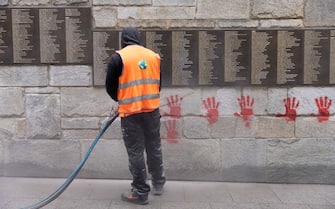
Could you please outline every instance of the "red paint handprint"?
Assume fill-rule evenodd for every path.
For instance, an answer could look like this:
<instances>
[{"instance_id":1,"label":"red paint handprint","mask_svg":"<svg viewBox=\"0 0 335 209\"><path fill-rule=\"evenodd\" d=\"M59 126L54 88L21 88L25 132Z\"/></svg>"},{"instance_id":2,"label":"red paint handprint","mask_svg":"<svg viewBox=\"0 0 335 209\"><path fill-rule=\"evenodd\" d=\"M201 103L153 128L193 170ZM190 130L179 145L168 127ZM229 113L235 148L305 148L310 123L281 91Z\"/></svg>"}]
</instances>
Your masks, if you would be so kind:
<instances>
[{"instance_id":1,"label":"red paint handprint","mask_svg":"<svg viewBox=\"0 0 335 209\"><path fill-rule=\"evenodd\" d=\"M162 139L164 139L169 143L175 144L178 143L178 133L176 129L176 120L169 120L164 122L164 125L167 131L167 135L166 137L162 137Z\"/></svg>"},{"instance_id":2,"label":"red paint handprint","mask_svg":"<svg viewBox=\"0 0 335 209\"><path fill-rule=\"evenodd\" d=\"M326 95L325 97L315 98L315 102L318 108L318 120L319 122L328 121L329 117L329 109L332 104L332 100L328 99L328 98Z\"/></svg>"},{"instance_id":3,"label":"red paint handprint","mask_svg":"<svg viewBox=\"0 0 335 209\"><path fill-rule=\"evenodd\" d=\"M296 97L291 98L289 97L288 97L284 99L283 100L285 107L285 114L281 114L279 113L278 112L277 117L286 117L284 118L288 121L295 121L297 113L296 110L299 106L299 101L296 101Z\"/></svg>"},{"instance_id":4,"label":"red paint handprint","mask_svg":"<svg viewBox=\"0 0 335 209\"><path fill-rule=\"evenodd\" d=\"M253 115L253 108L252 110L254 103L254 98L251 99L249 96L243 96L240 98L238 98L238 101L241 109L241 113L235 113L233 114L237 117L241 117L245 122L245 126L247 127L250 127L250 122L249 120L252 115Z\"/></svg>"},{"instance_id":5,"label":"red paint handprint","mask_svg":"<svg viewBox=\"0 0 335 209\"><path fill-rule=\"evenodd\" d=\"M218 108L220 103L218 102L216 102L215 97L208 97L207 99L203 100L203 104L207 111L207 119L210 124L213 124L217 122L218 120L218 114L219 116Z\"/></svg>"},{"instance_id":6,"label":"red paint handprint","mask_svg":"<svg viewBox=\"0 0 335 209\"><path fill-rule=\"evenodd\" d=\"M167 103L170 109L170 111L171 112L167 113L166 112L162 115L166 115L179 118L181 117L181 103L183 99L184 98L177 96L179 95L174 95L176 96L171 96L167 98Z\"/></svg>"}]
</instances>

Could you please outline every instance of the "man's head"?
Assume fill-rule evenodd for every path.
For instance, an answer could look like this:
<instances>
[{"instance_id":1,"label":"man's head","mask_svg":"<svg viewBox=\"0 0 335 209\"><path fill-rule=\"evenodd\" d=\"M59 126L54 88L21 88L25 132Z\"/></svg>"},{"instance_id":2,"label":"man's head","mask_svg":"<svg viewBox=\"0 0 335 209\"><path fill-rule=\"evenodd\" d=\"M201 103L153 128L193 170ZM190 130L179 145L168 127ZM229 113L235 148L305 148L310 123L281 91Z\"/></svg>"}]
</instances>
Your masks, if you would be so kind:
<instances>
[{"instance_id":1,"label":"man's head","mask_svg":"<svg viewBox=\"0 0 335 209\"><path fill-rule=\"evenodd\" d=\"M121 36L121 47L123 48L129 45L141 45L141 39L139 31L136 28L132 27L127 27L123 29Z\"/></svg>"}]
</instances>

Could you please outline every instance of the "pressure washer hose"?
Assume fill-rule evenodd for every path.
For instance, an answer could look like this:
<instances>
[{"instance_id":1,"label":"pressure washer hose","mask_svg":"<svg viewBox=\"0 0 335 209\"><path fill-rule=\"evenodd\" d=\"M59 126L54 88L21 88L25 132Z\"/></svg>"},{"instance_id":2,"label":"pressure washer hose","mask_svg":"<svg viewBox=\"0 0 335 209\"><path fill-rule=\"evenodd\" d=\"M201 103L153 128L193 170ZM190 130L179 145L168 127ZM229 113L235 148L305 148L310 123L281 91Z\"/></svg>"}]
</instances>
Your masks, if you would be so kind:
<instances>
[{"instance_id":1,"label":"pressure washer hose","mask_svg":"<svg viewBox=\"0 0 335 209\"><path fill-rule=\"evenodd\" d=\"M40 201L32 205L26 207L20 208L23 209L38 209L48 204L54 200L65 191L65 190L71 183L77 175L83 166L86 162L95 146L104 133L108 128L114 121L118 116L119 115L115 113L115 115L110 117L103 125L97 136L91 145L89 149L86 154L82 160L77 166L75 169L58 189L47 197Z\"/></svg>"}]
</instances>

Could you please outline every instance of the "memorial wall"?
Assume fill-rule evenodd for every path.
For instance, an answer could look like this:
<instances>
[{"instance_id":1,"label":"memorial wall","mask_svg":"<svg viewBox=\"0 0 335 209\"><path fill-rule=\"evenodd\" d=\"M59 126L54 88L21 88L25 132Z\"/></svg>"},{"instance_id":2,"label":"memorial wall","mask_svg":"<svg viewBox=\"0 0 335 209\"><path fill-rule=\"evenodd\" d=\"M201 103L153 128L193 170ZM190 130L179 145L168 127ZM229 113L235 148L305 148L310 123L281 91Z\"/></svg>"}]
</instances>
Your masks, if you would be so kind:
<instances>
[{"instance_id":1,"label":"memorial wall","mask_svg":"<svg viewBox=\"0 0 335 209\"><path fill-rule=\"evenodd\" d=\"M162 62L161 121L161 132L166 172L169 179L186 180L301 183L334 183L335 167L335 104L335 12L333 0L301 0L297 1L277 0L187 0L182 1L170 0L113 1L99 0L0 0L0 76L0 176L51 177L66 177L86 152L114 103L104 89L107 64L111 55L120 48L121 29L130 25L140 28L143 44L160 55ZM84 178L107 178L121 179L129 177L119 118L105 134L80 175Z\"/></svg>"},{"instance_id":2,"label":"memorial wall","mask_svg":"<svg viewBox=\"0 0 335 209\"><path fill-rule=\"evenodd\" d=\"M324 29L292 30L247 30L147 30L141 31L144 45L160 54L162 61L163 86L224 86L239 85L243 86L254 85L268 86L303 85L319 85L323 86L335 84L335 66L334 62L335 50L335 30ZM94 70L94 86L104 85L105 71L106 65L111 54L120 47L120 31L104 30L92 30L91 18L91 8L6 8L0 10L0 65L71 65L75 64L92 65Z\"/></svg>"}]
</instances>

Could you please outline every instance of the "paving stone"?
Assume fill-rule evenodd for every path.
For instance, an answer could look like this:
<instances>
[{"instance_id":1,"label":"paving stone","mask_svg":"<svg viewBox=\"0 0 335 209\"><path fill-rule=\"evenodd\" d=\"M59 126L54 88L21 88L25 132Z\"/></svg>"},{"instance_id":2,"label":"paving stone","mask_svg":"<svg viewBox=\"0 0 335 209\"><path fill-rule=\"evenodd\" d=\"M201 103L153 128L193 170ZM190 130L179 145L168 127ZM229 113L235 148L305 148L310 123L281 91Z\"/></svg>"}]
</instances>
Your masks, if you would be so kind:
<instances>
[{"instance_id":1,"label":"paving stone","mask_svg":"<svg viewBox=\"0 0 335 209\"><path fill-rule=\"evenodd\" d=\"M198 117L184 117L183 120L183 136L184 134L185 138L192 139L206 139L210 138L210 133L208 125L208 122L206 118Z\"/></svg>"},{"instance_id":2,"label":"paving stone","mask_svg":"<svg viewBox=\"0 0 335 209\"><path fill-rule=\"evenodd\" d=\"M173 202L171 203L164 203L161 205L161 209L176 209L180 208L187 209L193 209L199 207L203 209L212 209L209 203L190 202Z\"/></svg>"},{"instance_id":3,"label":"paving stone","mask_svg":"<svg viewBox=\"0 0 335 209\"><path fill-rule=\"evenodd\" d=\"M276 203L276 204L280 203L280 200L268 185L258 184L249 184L247 185L239 183L231 183L226 185L228 191L231 195L234 202L243 203L272 203L270 204Z\"/></svg>"},{"instance_id":4,"label":"paving stone","mask_svg":"<svg viewBox=\"0 0 335 209\"><path fill-rule=\"evenodd\" d=\"M252 9L252 15L257 17L260 18L292 18L303 17L304 1L305 0L279 0L275 1L257 0L253 0Z\"/></svg>"},{"instance_id":5,"label":"paving stone","mask_svg":"<svg viewBox=\"0 0 335 209\"><path fill-rule=\"evenodd\" d=\"M166 6L162 6L160 7L119 7L117 8L118 14L118 19L140 19L144 20L163 19L194 19L195 15L195 7L182 7Z\"/></svg>"},{"instance_id":6,"label":"paving stone","mask_svg":"<svg viewBox=\"0 0 335 209\"><path fill-rule=\"evenodd\" d=\"M0 5L3 6L7 6L9 3L9 1L7 0L0 0Z\"/></svg>"},{"instance_id":7,"label":"paving stone","mask_svg":"<svg viewBox=\"0 0 335 209\"><path fill-rule=\"evenodd\" d=\"M111 108L114 104L112 100L107 94L104 89L98 88L86 88L84 87L72 88L61 88L61 99L62 97L61 104L62 116L73 117L78 117L91 116L95 117L98 116L100 117L108 115Z\"/></svg>"},{"instance_id":8,"label":"paving stone","mask_svg":"<svg viewBox=\"0 0 335 209\"><path fill-rule=\"evenodd\" d=\"M120 118L117 118L110 126L103 135L102 138L105 139L123 139L121 127L121 122ZM101 127L102 129L102 124Z\"/></svg>"},{"instance_id":9,"label":"paving stone","mask_svg":"<svg viewBox=\"0 0 335 209\"><path fill-rule=\"evenodd\" d=\"M240 120L236 117L232 116L233 117L227 116L223 116L225 117L219 117L217 122L213 123L215 124L210 125L210 129L211 137L215 139L230 138L231 138L235 137L236 133L237 129L238 131L237 124L237 120Z\"/></svg>"},{"instance_id":10,"label":"paving stone","mask_svg":"<svg viewBox=\"0 0 335 209\"><path fill-rule=\"evenodd\" d=\"M165 167L166 175L171 179L208 180L220 179L220 146L218 140L200 140L180 139L177 144L171 144L164 141L162 145L164 165Z\"/></svg>"},{"instance_id":11,"label":"paving stone","mask_svg":"<svg viewBox=\"0 0 335 209\"><path fill-rule=\"evenodd\" d=\"M77 66L71 65L70 67L68 66L50 66L49 72L50 76L50 85L53 86L92 86L92 81L93 77L92 72L92 68L89 66L83 66L85 65Z\"/></svg>"},{"instance_id":12,"label":"paving stone","mask_svg":"<svg viewBox=\"0 0 335 209\"><path fill-rule=\"evenodd\" d=\"M335 122L334 117L330 117L329 120L321 122L318 121L317 117L302 117L296 119L295 136L298 138L331 138L335 135L335 130L334 126Z\"/></svg>"},{"instance_id":13,"label":"paving stone","mask_svg":"<svg viewBox=\"0 0 335 209\"><path fill-rule=\"evenodd\" d=\"M281 114L285 114L285 106L283 102L283 99L287 98L288 91L287 88L269 88L268 91L268 102L266 110L267 108L267 113L275 116L276 115L279 113Z\"/></svg>"},{"instance_id":14,"label":"paving stone","mask_svg":"<svg viewBox=\"0 0 335 209\"><path fill-rule=\"evenodd\" d=\"M6 151L4 157L5 170L4 173L5 176L18 176L41 177L61 177L68 176L80 161L80 146L78 142L74 141L38 140L18 141L11 140L5 142L4 147Z\"/></svg>"},{"instance_id":15,"label":"paving stone","mask_svg":"<svg viewBox=\"0 0 335 209\"><path fill-rule=\"evenodd\" d=\"M288 121L282 118L274 117L258 117L258 123L256 137L263 138L291 138L295 137L295 126L294 122Z\"/></svg>"},{"instance_id":16,"label":"paving stone","mask_svg":"<svg viewBox=\"0 0 335 209\"><path fill-rule=\"evenodd\" d=\"M225 1L215 0L209 2L205 0L200 0L198 1L196 18L201 19L214 19L212 18L219 19L248 19L250 16L250 3L249 1L237 0L229 0Z\"/></svg>"},{"instance_id":17,"label":"paving stone","mask_svg":"<svg viewBox=\"0 0 335 209\"><path fill-rule=\"evenodd\" d=\"M307 0L305 3L305 25L308 26L319 26L317 27L324 26L334 26L335 14L335 6L332 0L325 0L321 1L317 0Z\"/></svg>"},{"instance_id":18,"label":"paving stone","mask_svg":"<svg viewBox=\"0 0 335 209\"><path fill-rule=\"evenodd\" d=\"M0 121L0 140L8 140L16 137L17 121L16 119L12 118L2 118Z\"/></svg>"},{"instance_id":19,"label":"paving stone","mask_svg":"<svg viewBox=\"0 0 335 209\"><path fill-rule=\"evenodd\" d=\"M26 130L27 134L27 138L41 139L60 138L60 133L61 129L60 124L61 121L60 116L60 96L57 94L27 94L26 97L26 111L27 109L26 116L27 116L26 123L27 125Z\"/></svg>"},{"instance_id":20,"label":"paving stone","mask_svg":"<svg viewBox=\"0 0 335 209\"><path fill-rule=\"evenodd\" d=\"M25 88L25 93L28 94L59 94L60 92L60 88L58 87L52 87L49 86L45 87L31 87Z\"/></svg>"},{"instance_id":21,"label":"paving stone","mask_svg":"<svg viewBox=\"0 0 335 209\"><path fill-rule=\"evenodd\" d=\"M30 87L34 86L43 87L48 85L48 80L49 82L47 68L46 66L5 66L7 67L2 67L0 73L0 86L15 86L13 87L20 86Z\"/></svg>"},{"instance_id":22,"label":"paving stone","mask_svg":"<svg viewBox=\"0 0 335 209\"><path fill-rule=\"evenodd\" d=\"M128 159L126 150L124 144L123 140L100 140L96 145L90 157L85 166L81 172L80 176L84 178L102 178L109 179L107 178L127 179L131 178L128 166ZM87 152L92 144L93 140L86 140L81 142L82 145L81 156L85 156Z\"/></svg>"},{"instance_id":23,"label":"paving stone","mask_svg":"<svg viewBox=\"0 0 335 209\"><path fill-rule=\"evenodd\" d=\"M100 128L99 124L100 122L100 118L94 117L92 118L62 118L62 119L61 123L62 129L98 129Z\"/></svg>"},{"instance_id":24,"label":"paving stone","mask_svg":"<svg viewBox=\"0 0 335 209\"><path fill-rule=\"evenodd\" d=\"M214 182L209 183L205 182L192 182L188 183L185 183L185 188L188 188L184 190L185 194L184 194L186 203L187 202L218 202L223 202L228 203L233 201L232 197L229 191L229 187L226 183Z\"/></svg>"},{"instance_id":25,"label":"paving stone","mask_svg":"<svg viewBox=\"0 0 335 209\"><path fill-rule=\"evenodd\" d=\"M305 139L301 140L297 139L272 139L274 140L268 140L266 159L267 158L266 166L267 180L269 182L304 183L325 183L332 184L334 178L330 178L335 174L335 168L330 162L334 161L335 156L333 152L334 146L334 139Z\"/></svg>"},{"instance_id":26,"label":"paving stone","mask_svg":"<svg viewBox=\"0 0 335 209\"><path fill-rule=\"evenodd\" d=\"M324 195L316 192L311 185L280 185L282 186L274 185L270 185L270 187L280 200L282 203L299 204L312 204L325 205L329 205L330 203Z\"/></svg>"},{"instance_id":27,"label":"paving stone","mask_svg":"<svg viewBox=\"0 0 335 209\"><path fill-rule=\"evenodd\" d=\"M2 133L2 130L0 130L0 138L1 136L0 141L0 176L3 176L4 174L4 153L3 138L1 137ZM0 201L1 203L1 198Z\"/></svg>"},{"instance_id":28,"label":"paving stone","mask_svg":"<svg viewBox=\"0 0 335 209\"><path fill-rule=\"evenodd\" d=\"M247 20L217 20L217 23L218 27L223 28L257 28L259 25L259 21L257 20L251 20L245 19Z\"/></svg>"},{"instance_id":29,"label":"paving stone","mask_svg":"<svg viewBox=\"0 0 335 209\"><path fill-rule=\"evenodd\" d=\"M54 3L56 5L73 5L78 4L82 5L83 4L91 2L88 0L54 0L53 4Z\"/></svg>"},{"instance_id":30,"label":"paving stone","mask_svg":"<svg viewBox=\"0 0 335 209\"><path fill-rule=\"evenodd\" d=\"M155 6L196 6L196 0L186 0L182 1L176 0L153 0L152 5Z\"/></svg>"},{"instance_id":31,"label":"paving stone","mask_svg":"<svg viewBox=\"0 0 335 209\"><path fill-rule=\"evenodd\" d=\"M0 104L0 116L4 117L8 116L12 117L17 116L21 116L23 115L25 111L25 107L24 90L23 88L15 87L6 87L4 88L0 88L0 99L1 97Z\"/></svg>"},{"instance_id":32,"label":"paving stone","mask_svg":"<svg viewBox=\"0 0 335 209\"><path fill-rule=\"evenodd\" d=\"M252 107L251 107L253 110L253 115L257 115L257 116L266 114L266 107L268 103L268 94L267 96L268 89L266 88L257 87L255 88L244 88L243 91L243 97L244 95L247 99L248 95L250 99L250 102L253 98L254 102L254 103Z\"/></svg>"},{"instance_id":33,"label":"paving stone","mask_svg":"<svg viewBox=\"0 0 335 209\"><path fill-rule=\"evenodd\" d=\"M302 28L304 25L304 23L302 19L281 20L271 19L269 20L260 20L260 28L289 28L287 27L294 28Z\"/></svg>"},{"instance_id":34,"label":"paving stone","mask_svg":"<svg viewBox=\"0 0 335 209\"><path fill-rule=\"evenodd\" d=\"M144 5L148 5L152 3L152 1L150 0L139 0L135 1L131 0L93 0L93 5L104 5L121 6L135 6L135 5L139 6Z\"/></svg>"},{"instance_id":35,"label":"paving stone","mask_svg":"<svg viewBox=\"0 0 335 209\"><path fill-rule=\"evenodd\" d=\"M51 0L12 0L12 4L16 6L18 5L23 6L21 5L30 6L46 5L49 5L51 2Z\"/></svg>"},{"instance_id":36,"label":"paving stone","mask_svg":"<svg viewBox=\"0 0 335 209\"><path fill-rule=\"evenodd\" d=\"M110 27L115 27L117 24L117 10L116 8L100 7L93 7L93 11L92 9L93 15L93 20L95 27L99 27L103 28ZM108 18L105 17L108 16ZM103 80L105 80L104 78Z\"/></svg>"},{"instance_id":37,"label":"paving stone","mask_svg":"<svg viewBox=\"0 0 335 209\"><path fill-rule=\"evenodd\" d=\"M311 114L318 114L318 108L315 99L320 99L320 97L325 98L323 97L327 96L329 100L335 101L335 96L333 93L335 89L334 87L323 87L325 88L317 87L296 87L289 89L288 94L289 97L293 98L295 97L299 102L299 106L297 110L298 115L304 115L311 116ZM333 105L332 105L329 110L332 114L333 113L335 112L335 106Z\"/></svg>"},{"instance_id":38,"label":"paving stone","mask_svg":"<svg viewBox=\"0 0 335 209\"><path fill-rule=\"evenodd\" d=\"M168 115L172 112L177 112L172 110L175 109L179 109L178 114L180 111L180 116L188 115L192 114L193 115L198 115L200 114L200 110L202 103L201 99L199 98L201 93L200 89L180 88L175 88L171 89L162 89L160 97L161 97L160 110L161 113L164 117L164 115ZM173 115L178 119L179 115Z\"/></svg>"},{"instance_id":39,"label":"paving stone","mask_svg":"<svg viewBox=\"0 0 335 209\"><path fill-rule=\"evenodd\" d=\"M266 175L265 171L266 163L266 142L262 140L244 139L235 139L228 140L221 140L221 169L222 177L223 181L249 181L253 182L264 181Z\"/></svg>"},{"instance_id":40,"label":"paving stone","mask_svg":"<svg viewBox=\"0 0 335 209\"><path fill-rule=\"evenodd\" d=\"M220 101L219 111L220 115L229 116L235 115L233 114L241 111L238 101L238 98L240 98L242 94L242 90L238 88L222 88L217 91L216 98L219 103Z\"/></svg>"}]
</instances>

